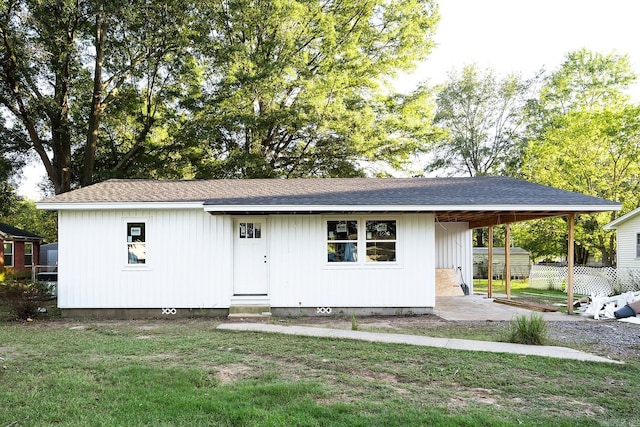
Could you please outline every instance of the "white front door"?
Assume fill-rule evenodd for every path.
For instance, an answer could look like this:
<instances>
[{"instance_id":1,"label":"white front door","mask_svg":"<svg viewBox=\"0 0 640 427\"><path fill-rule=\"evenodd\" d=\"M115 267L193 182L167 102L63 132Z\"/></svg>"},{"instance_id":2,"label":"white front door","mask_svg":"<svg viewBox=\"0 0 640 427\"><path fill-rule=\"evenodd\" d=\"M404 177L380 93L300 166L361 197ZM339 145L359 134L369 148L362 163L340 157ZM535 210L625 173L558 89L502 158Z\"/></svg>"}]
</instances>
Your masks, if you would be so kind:
<instances>
[{"instance_id":1,"label":"white front door","mask_svg":"<svg viewBox=\"0 0 640 427\"><path fill-rule=\"evenodd\" d=\"M234 295L267 295L268 291L268 275L266 231L266 225L267 221L266 217L242 217L234 219Z\"/></svg>"}]
</instances>

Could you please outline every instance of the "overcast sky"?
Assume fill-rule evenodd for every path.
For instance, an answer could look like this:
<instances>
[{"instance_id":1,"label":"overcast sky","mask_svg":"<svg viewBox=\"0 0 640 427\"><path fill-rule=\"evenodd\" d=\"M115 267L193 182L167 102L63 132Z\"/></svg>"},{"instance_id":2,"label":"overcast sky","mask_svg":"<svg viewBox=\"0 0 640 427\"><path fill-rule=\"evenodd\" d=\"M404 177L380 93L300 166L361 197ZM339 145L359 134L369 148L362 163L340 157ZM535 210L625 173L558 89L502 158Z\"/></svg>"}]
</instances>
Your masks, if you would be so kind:
<instances>
[{"instance_id":1,"label":"overcast sky","mask_svg":"<svg viewBox=\"0 0 640 427\"><path fill-rule=\"evenodd\" d=\"M602 53L628 54L636 72L640 76L640 2L633 0L611 0L605 1L577 0L439 0L441 19L435 38L437 47L412 76L403 78L400 87L404 90L427 78L430 84L443 83L448 71L461 69L464 65L474 63L484 68L491 68L499 75L517 72L528 78L542 68L552 71L560 66L568 52L584 48Z\"/></svg>"},{"instance_id":2,"label":"overcast sky","mask_svg":"<svg viewBox=\"0 0 640 427\"><path fill-rule=\"evenodd\" d=\"M413 74L399 79L398 88L404 91L410 90L423 80L433 85L444 81L448 72L454 69L460 69L467 64L475 63L484 68L491 68L499 75L517 72L528 78L542 68L552 71L559 67L568 52L582 48L604 53L628 54L636 73L640 75L640 1L634 0L481 0L439 0L441 19L435 38L437 47L425 62L421 64ZM42 166L32 166L27 171L18 192L34 200L40 199L36 186L44 174ZM634 99L640 100L640 85L636 85L633 92Z\"/></svg>"}]
</instances>

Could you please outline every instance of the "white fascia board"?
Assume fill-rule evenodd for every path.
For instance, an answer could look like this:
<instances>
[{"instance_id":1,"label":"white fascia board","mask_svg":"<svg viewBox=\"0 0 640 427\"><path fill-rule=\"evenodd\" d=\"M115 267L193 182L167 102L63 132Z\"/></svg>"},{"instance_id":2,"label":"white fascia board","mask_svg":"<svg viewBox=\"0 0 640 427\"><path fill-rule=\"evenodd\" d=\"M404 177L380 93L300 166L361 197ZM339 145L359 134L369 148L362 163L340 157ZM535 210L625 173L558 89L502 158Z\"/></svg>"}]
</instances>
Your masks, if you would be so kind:
<instances>
[{"instance_id":1,"label":"white fascia board","mask_svg":"<svg viewBox=\"0 0 640 427\"><path fill-rule=\"evenodd\" d=\"M342 211L346 212L375 211L383 212L390 211L414 212L467 211L549 211L572 212L606 212L620 209L622 205L610 205L606 206L600 205L204 205L204 210L208 212L249 212L253 211L266 212L303 212L307 211L324 212Z\"/></svg>"},{"instance_id":2,"label":"white fascia board","mask_svg":"<svg viewBox=\"0 0 640 427\"><path fill-rule=\"evenodd\" d=\"M196 202L113 202L76 203L36 203L36 208L44 210L113 210L150 209L154 210L159 209L202 209L203 205L201 200Z\"/></svg>"},{"instance_id":3,"label":"white fascia board","mask_svg":"<svg viewBox=\"0 0 640 427\"><path fill-rule=\"evenodd\" d=\"M636 208L636 209L630 212L603 226L604 231L605 230L615 230L620 224L625 222L631 219L637 215L640 214L640 208Z\"/></svg>"}]
</instances>

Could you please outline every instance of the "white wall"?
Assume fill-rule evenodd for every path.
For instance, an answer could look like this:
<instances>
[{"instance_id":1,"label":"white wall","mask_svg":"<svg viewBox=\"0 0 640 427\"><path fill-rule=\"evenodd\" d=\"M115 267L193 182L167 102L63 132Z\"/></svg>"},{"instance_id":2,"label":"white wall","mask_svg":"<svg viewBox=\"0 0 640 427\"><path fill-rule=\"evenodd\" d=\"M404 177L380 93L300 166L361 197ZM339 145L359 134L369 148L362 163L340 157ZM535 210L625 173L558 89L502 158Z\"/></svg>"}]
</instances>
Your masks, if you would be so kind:
<instances>
[{"instance_id":1,"label":"white wall","mask_svg":"<svg viewBox=\"0 0 640 427\"><path fill-rule=\"evenodd\" d=\"M199 209L163 210L59 211L59 307L68 308L228 308L233 294L233 217L223 215L213 216ZM341 215L333 218L366 220L392 218L397 220L397 263L340 264L327 262L326 215L273 215L268 217L268 236L269 292L271 307L435 307L435 252L434 216L430 214L390 215ZM146 221L147 264L132 266L127 265L126 222ZM360 254L364 257L365 248L360 246Z\"/></svg>"},{"instance_id":2,"label":"white wall","mask_svg":"<svg viewBox=\"0 0 640 427\"><path fill-rule=\"evenodd\" d=\"M636 215L619 225L617 229L617 267L629 267L640 268L640 259L636 255L637 234L640 233L640 215Z\"/></svg>"},{"instance_id":3,"label":"white wall","mask_svg":"<svg viewBox=\"0 0 640 427\"><path fill-rule=\"evenodd\" d=\"M59 211L59 290L58 303L61 308L219 308L228 307L232 289L232 261L231 218L227 216L212 216L200 209L184 210L133 211L129 210L95 211ZM147 221L147 265L127 266L126 223L140 220Z\"/></svg>"},{"instance_id":4,"label":"white wall","mask_svg":"<svg viewBox=\"0 0 640 427\"><path fill-rule=\"evenodd\" d=\"M396 216L374 215L342 215L333 217L317 215L270 216L270 291L272 307L433 307L435 303L434 236L434 215L405 214ZM349 263L327 263L326 219L345 219L359 218L359 220L393 218L397 220L397 263L371 263L356 265ZM360 256L364 256L364 248L359 247Z\"/></svg>"},{"instance_id":5,"label":"white wall","mask_svg":"<svg viewBox=\"0 0 640 427\"><path fill-rule=\"evenodd\" d=\"M441 268L454 269L460 280L458 267L461 267L465 282L469 287L471 292L473 292L473 263L472 240L472 231L468 227L468 223L444 222L435 222L435 246L436 250L435 259L435 268Z\"/></svg>"}]
</instances>

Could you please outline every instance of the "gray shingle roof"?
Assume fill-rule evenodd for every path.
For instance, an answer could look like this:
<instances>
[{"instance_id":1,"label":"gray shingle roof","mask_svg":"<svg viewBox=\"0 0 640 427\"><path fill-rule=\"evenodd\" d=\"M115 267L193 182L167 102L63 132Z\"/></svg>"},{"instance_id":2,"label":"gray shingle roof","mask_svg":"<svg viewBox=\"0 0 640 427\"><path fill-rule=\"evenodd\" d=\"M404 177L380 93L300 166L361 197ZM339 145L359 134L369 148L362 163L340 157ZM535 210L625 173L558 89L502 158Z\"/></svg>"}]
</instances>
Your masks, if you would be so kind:
<instances>
[{"instance_id":1,"label":"gray shingle roof","mask_svg":"<svg viewBox=\"0 0 640 427\"><path fill-rule=\"evenodd\" d=\"M469 206L514 205L594 206L618 208L619 204L615 202L505 177L474 177L468 178L327 178L291 179L201 180L166 181L158 180L110 180L49 198L39 203L44 205L51 203L98 203L159 202L203 202L207 205L246 206L273 206L284 205L307 206L330 206L334 205L353 206L389 206L398 205L447 206L464 205Z\"/></svg>"}]
</instances>

